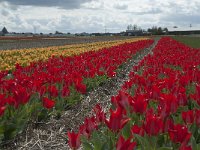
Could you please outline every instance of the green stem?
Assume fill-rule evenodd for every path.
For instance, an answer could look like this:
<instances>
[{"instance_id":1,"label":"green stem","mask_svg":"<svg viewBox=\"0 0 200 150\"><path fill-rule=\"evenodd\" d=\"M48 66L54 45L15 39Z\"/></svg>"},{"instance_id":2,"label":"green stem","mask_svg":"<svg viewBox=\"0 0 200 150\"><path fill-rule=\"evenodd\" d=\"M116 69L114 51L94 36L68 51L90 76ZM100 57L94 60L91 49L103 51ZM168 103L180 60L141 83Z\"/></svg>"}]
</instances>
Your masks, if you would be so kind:
<instances>
[{"instance_id":1,"label":"green stem","mask_svg":"<svg viewBox=\"0 0 200 150\"><path fill-rule=\"evenodd\" d=\"M150 138L149 136L149 140L151 145L151 150L156 150L157 148L157 137L153 136L151 136Z\"/></svg>"}]
</instances>

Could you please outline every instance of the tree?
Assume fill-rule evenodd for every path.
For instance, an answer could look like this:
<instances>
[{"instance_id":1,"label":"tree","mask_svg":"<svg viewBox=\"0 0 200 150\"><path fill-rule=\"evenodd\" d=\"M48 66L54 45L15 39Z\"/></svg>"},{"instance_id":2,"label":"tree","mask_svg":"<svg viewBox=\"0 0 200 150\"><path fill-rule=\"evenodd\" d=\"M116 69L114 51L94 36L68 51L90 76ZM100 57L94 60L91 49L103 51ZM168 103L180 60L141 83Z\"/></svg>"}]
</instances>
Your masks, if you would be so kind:
<instances>
[{"instance_id":1,"label":"tree","mask_svg":"<svg viewBox=\"0 0 200 150\"><path fill-rule=\"evenodd\" d=\"M163 31L164 32L166 33L164 34L168 34L168 28L164 28Z\"/></svg>"},{"instance_id":2,"label":"tree","mask_svg":"<svg viewBox=\"0 0 200 150\"><path fill-rule=\"evenodd\" d=\"M56 31L55 34L64 34L62 32Z\"/></svg>"},{"instance_id":3,"label":"tree","mask_svg":"<svg viewBox=\"0 0 200 150\"><path fill-rule=\"evenodd\" d=\"M127 26L127 30L134 30L135 31L139 29L137 25L135 24L133 25L131 24Z\"/></svg>"},{"instance_id":4,"label":"tree","mask_svg":"<svg viewBox=\"0 0 200 150\"><path fill-rule=\"evenodd\" d=\"M153 35L157 35L168 34L168 29L167 28L163 28L155 26L151 27L153 28L148 28L148 32L152 33Z\"/></svg>"},{"instance_id":5,"label":"tree","mask_svg":"<svg viewBox=\"0 0 200 150\"><path fill-rule=\"evenodd\" d=\"M137 25L135 24L134 23L133 28L134 31L138 29Z\"/></svg>"},{"instance_id":6,"label":"tree","mask_svg":"<svg viewBox=\"0 0 200 150\"><path fill-rule=\"evenodd\" d=\"M132 24L131 24L127 26L127 30L132 30Z\"/></svg>"},{"instance_id":7,"label":"tree","mask_svg":"<svg viewBox=\"0 0 200 150\"><path fill-rule=\"evenodd\" d=\"M2 33L5 34L9 33L5 27L2 29Z\"/></svg>"},{"instance_id":8,"label":"tree","mask_svg":"<svg viewBox=\"0 0 200 150\"><path fill-rule=\"evenodd\" d=\"M163 31L161 27L158 27L157 32L158 35L162 35L163 33Z\"/></svg>"}]
</instances>

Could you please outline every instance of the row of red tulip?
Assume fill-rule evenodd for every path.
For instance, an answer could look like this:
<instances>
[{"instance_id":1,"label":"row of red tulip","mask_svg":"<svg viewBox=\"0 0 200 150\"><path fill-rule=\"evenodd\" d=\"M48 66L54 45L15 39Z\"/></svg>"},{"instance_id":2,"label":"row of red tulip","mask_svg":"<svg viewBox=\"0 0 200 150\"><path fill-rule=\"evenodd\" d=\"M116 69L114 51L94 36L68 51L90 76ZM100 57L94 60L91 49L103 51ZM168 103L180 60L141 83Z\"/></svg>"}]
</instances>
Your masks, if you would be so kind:
<instances>
[{"instance_id":1,"label":"row of red tulip","mask_svg":"<svg viewBox=\"0 0 200 150\"><path fill-rule=\"evenodd\" d=\"M144 40L131 43L126 43L109 48L105 48L96 52L94 51L87 52L80 55L68 57L53 57L45 62L35 62L30 64L29 66L23 67L16 63L16 69L11 73L4 71L0 72L0 138L7 139L12 137L22 130L28 121L33 118L45 118L52 112L60 113L64 109L71 103L74 103L80 100L80 95L87 93L87 85L84 81L89 78L100 78L100 76L111 77L115 76L117 68L123 63L135 55L138 51L147 47L153 43L153 40Z\"/></svg>"},{"instance_id":2,"label":"row of red tulip","mask_svg":"<svg viewBox=\"0 0 200 150\"><path fill-rule=\"evenodd\" d=\"M153 51L153 55L149 55L142 60L138 66L133 67L134 71L130 73L129 77L130 77L129 81L125 82L118 95L111 98L112 108L110 109L109 118L107 118L105 113L99 104L94 109L95 116L86 118L84 124L80 128L78 133L68 132L69 146L72 148L76 149L80 147L81 141L84 148L95 149L95 148L124 150L141 149L159 150L170 149L178 149L183 150L200 149L200 136L199 138L200 125L200 49L192 49L168 37L161 38Z\"/></svg>"}]
</instances>

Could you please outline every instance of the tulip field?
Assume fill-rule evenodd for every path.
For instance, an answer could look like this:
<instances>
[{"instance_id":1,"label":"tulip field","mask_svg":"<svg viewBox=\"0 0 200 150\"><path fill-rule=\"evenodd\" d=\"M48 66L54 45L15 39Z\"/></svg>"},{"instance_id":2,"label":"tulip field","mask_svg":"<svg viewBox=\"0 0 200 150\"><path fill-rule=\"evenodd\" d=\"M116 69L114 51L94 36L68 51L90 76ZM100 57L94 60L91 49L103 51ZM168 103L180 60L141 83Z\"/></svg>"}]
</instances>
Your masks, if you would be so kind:
<instances>
[{"instance_id":1,"label":"tulip field","mask_svg":"<svg viewBox=\"0 0 200 150\"><path fill-rule=\"evenodd\" d=\"M66 143L69 149L102 150L196 150L200 150L200 49L187 46L170 37L161 37L156 43L155 47L149 50L148 54L132 67L128 74L128 80L123 83L117 95L113 95L110 99L110 110L106 111L101 103L97 103L91 111L90 115L86 117L79 127L75 131L67 129L65 133ZM24 132L28 124L35 122L47 121L53 116L59 120L62 116L62 112L80 103L82 98L97 87L116 77L129 60L139 57L143 50L148 48L154 44L156 39L144 38L125 39L124 40L62 46L22 50L12 50L0 51L0 139L0 143L4 143L15 138Z\"/></svg>"},{"instance_id":2,"label":"tulip field","mask_svg":"<svg viewBox=\"0 0 200 150\"><path fill-rule=\"evenodd\" d=\"M72 149L77 149L82 143L83 149L106 149L129 150L135 149L164 150L176 149L183 150L200 149L200 138L199 134L200 120L200 103L199 99L200 95L200 58L200 49L192 49L170 38L166 37L160 39L157 45L153 50L153 55L148 55L142 60L138 66L133 67L133 71L129 75L129 81L125 82L118 95L112 97L111 100L112 106L108 115L105 113L100 105L98 103L94 108L94 116L86 117L84 124L80 126L78 133L68 131L69 144Z\"/></svg>"},{"instance_id":3,"label":"tulip field","mask_svg":"<svg viewBox=\"0 0 200 150\"><path fill-rule=\"evenodd\" d=\"M25 60L26 64L24 66L23 61L17 62L13 69L12 63L10 70L4 67L0 73L0 141L6 141L12 139L25 128L28 123L33 120L38 121L44 120L53 115L59 118L62 111L77 103L81 100L81 95L86 93L101 82L113 77L116 75L116 69L124 62L132 57L140 50L152 44L153 40L143 39L145 38L136 39L106 43L106 42L101 43L87 44L79 48L80 45L75 45L74 49L68 49L65 47L53 48L53 52L49 49L42 50L40 49L36 50L32 49L28 50L4 51L0 52L2 61L0 62L3 64L9 63L8 59L12 60L16 60L21 58ZM46 56L46 59L35 61L36 56ZM62 54L66 52L66 55Z\"/></svg>"},{"instance_id":4,"label":"tulip field","mask_svg":"<svg viewBox=\"0 0 200 150\"><path fill-rule=\"evenodd\" d=\"M118 40L116 41L94 42L93 43L79 44L70 45L60 46L54 46L46 48L33 48L18 50L12 50L0 51L0 70L12 70L14 69L16 64L21 64L19 65L25 66L30 65L31 62L44 61L53 56L66 56L77 55L81 53L91 51L95 51L100 49L109 47L113 46L118 45L124 42L124 41L125 40ZM134 40L137 41L137 39L126 39L125 41L127 42L133 42Z\"/></svg>"}]
</instances>

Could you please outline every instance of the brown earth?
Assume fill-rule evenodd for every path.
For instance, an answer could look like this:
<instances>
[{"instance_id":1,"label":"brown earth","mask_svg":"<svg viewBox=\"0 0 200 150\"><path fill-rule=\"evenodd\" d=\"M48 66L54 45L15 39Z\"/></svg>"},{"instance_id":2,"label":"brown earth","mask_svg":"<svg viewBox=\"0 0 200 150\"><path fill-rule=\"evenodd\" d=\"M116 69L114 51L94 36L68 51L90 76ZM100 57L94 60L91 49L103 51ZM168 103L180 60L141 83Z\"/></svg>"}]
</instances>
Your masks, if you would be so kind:
<instances>
[{"instance_id":1,"label":"brown earth","mask_svg":"<svg viewBox=\"0 0 200 150\"><path fill-rule=\"evenodd\" d=\"M89 37L81 37L73 36L71 37L0 37L0 50L7 50L18 49L33 48L37 48L53 46L60 46L74 44L90 43L95 42L109 41L118 40L128 39L134 37L130 37L126 36L127 37L119 36L107 36Z\"/></svg>"}]
</instances>

